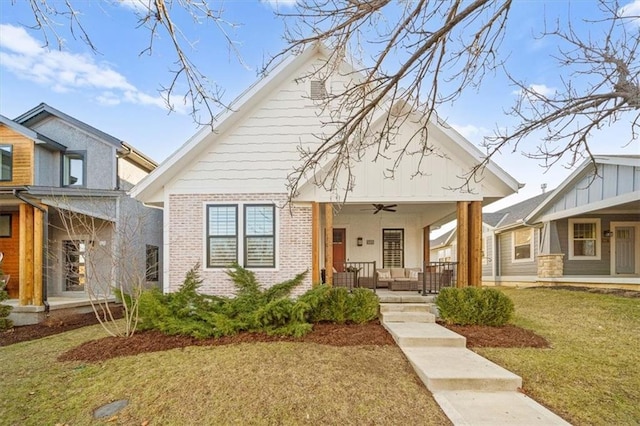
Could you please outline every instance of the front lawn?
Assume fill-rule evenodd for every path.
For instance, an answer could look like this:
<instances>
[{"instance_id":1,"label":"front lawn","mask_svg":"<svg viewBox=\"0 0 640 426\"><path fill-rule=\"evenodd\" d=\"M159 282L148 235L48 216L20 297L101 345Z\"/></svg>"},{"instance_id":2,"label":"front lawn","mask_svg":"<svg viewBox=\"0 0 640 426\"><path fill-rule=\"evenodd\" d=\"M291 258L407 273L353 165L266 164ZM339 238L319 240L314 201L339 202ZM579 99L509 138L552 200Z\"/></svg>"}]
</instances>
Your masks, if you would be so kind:
<instances>
[{"instance_id":1,"label":"front lawn","mask_svg":"<svg viewBox=\"0 0 640 426\"><path fill-rule=\"evenodd\" d=\"M640 423L640 298L625 298L616 296L575 291L544 289L504 289L505 293L513 299L516 309L515 325L533 330L547 339L551 343L552 349L522 349L478 348L474 350L522 377L526 393L572 423L578 425L635 425Z\"/></svg>"},{"instance_id":2,"label":"front lawn","mask_svg":"<svg viewBox=\"0 0 640 426\"><path fill-rule=\"evenodd\" d=\"M118 358L99 363L65 362L55 361L60 354L90 339L103 337L100 326L92 326L37 340L0 348L0 375L1 379L0 408L3 424L65 424L74 425L103 424L92 419L93 410L114 400L129 399L129 406L105 424L149 425L224 424L401 424L445 425L449 422L396 346L353 346L337 347L317 344L288 342L235 344L224 346L191 347Z\"/></svg>"}]
</instances>

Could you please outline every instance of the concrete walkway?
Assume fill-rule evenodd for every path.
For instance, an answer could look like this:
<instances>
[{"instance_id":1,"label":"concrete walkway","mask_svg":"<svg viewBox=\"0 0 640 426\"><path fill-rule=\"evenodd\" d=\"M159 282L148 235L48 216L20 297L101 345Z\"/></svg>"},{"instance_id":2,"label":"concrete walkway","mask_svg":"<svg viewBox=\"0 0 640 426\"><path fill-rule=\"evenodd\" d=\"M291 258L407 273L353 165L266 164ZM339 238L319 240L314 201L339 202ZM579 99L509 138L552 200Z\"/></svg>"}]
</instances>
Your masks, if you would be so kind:
<instances>
[{"instance_id":1,"label":"concrete walkway","mask_svg":"<svg viewBox=\"0 0 640 426\"><path fill-rule=\"evenodd\" d=\"M522 378L467 349L465 338L435 323L433 298L414 295L379 295L381 302L380 308L382 324L388 330L445 413L455 425L527 425L570 425L566 421L517 390L522 386Z\"/></svg>"}]
</instances>

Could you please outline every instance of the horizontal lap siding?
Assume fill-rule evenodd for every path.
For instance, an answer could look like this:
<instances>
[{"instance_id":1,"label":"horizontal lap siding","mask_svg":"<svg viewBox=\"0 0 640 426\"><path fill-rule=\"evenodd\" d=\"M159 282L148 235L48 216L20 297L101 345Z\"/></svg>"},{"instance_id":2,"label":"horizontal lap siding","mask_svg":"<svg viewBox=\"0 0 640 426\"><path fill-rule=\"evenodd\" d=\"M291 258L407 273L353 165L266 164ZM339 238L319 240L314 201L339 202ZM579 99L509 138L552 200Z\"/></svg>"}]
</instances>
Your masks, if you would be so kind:
<instances>
[{"instance_id":1,"label":"horizontal lap siding","mask_svg":"<svg viewBox=\"0 0 640 426\"><path fill-rule=\"evenodd\" d=\"M534 237L534 260L525 262L513 262L513 232L506 232L497 234L497 238L499 238L500 248L500 275L505 276L533 276L537 275L537 265L535 261L538 251L538 240L537 231L534 231L533 239Z\"/></svg>"},{"instance_id":2,"label":"horizontal lap siding","mask_svg":"<svg viewBox=\"0 0 640 426\"><path fill-rule=\"evenodd\" d=\"M627 222L640 221L640 214L619 214L602 216L590 215L578 216L575 218L601 218L600 239L601 237L601 255L599 260L569 260L569 220L565 219L557 221L557 227L561 250L565 254L564 261L564 275L569 276L574 275L578 276L583 275L587 276L592 275L610 275L611 271L611 240L602 236L603 231L611 229L610 222Z\"/></svg>"},{"instance_id":3,"label":"horizontal lap siding","mask_svg":"<svg viewBox=\"0 0 640 426\"><path fill-rule=\"evenodd\" d=\"M239 123L217 135L208 148L171 186L172 192L210 192L213 187L219 192L250 193L248 192L272 193L286 190L287 178L301 162L300 145L308 148L317 146L319 141L315 135L328 132L327 128L322 129L322 122L329 120L323 116L322 108L309 98L309 81L305 79L297 82L292 80L283 83L254 106L250 104L242 107L235 113L243 115Z\"/></svg>"},{"instance_id":4,"label":"horizontal lap siding","mask_svg":"<svg viewBox=\"0 0 640 426\"><path fill-rule=\"evenodd\" d=\"M258 193L256 194L172 194L169 198L170 241L165 241L165 246L169 253L170 274L169 279L169 291L176 291L181 285L188 270L196 264L200 264L203 283L201 289L204 293L229 296L234 294L235 288L223 269L206 269L205 246L205 203L256 202L274 202L278 207L286 203L286 194L274 194ZM258 282L266 287L292 278L297 274L306 270L311 270L311 206L294 206L290 209L286 207L276 209L278 228L277 256L278 270L266 270L254 269ZM307 276L303 284L297 292L303 291L311 287L311 277Z\"/></svg>"}]
</instances>

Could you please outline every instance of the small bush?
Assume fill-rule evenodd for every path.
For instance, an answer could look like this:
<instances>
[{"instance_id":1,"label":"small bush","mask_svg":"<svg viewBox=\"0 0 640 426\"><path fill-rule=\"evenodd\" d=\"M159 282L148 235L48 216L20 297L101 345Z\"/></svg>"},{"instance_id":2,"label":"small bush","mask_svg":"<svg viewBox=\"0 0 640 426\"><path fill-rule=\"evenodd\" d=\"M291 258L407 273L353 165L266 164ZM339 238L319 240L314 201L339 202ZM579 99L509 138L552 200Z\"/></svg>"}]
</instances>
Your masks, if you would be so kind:
<instances>
[{"instance_id":1,"label":"small bush","mask_svg":"<svg viewBox=\"0 0 640 426\"><path fill-rule=\"evenodd\" d=\"M500 326L504 325L512 318L514 311L514 305L510 298L498 290L489 288L466 287L464 288L446 288L442 289L437 297L436 302L441 319L449 324L468 325L477 325Z\"/></svg>"},{"instance_id":2,"label":"small bush","mask_svg":"<svg viewBox=\"0 0 640 426\"><path fill-rule=\"evenodd\" d=\"M0 304L0 331L8 330L13 327L13 322L7 318L10 314L12 307L8 305L4 305ZM0 281L0 302L8 299L8 294L5 290L5 283ZM1 270L0 273L1 276Z\"/></svg>"}]
</instances>

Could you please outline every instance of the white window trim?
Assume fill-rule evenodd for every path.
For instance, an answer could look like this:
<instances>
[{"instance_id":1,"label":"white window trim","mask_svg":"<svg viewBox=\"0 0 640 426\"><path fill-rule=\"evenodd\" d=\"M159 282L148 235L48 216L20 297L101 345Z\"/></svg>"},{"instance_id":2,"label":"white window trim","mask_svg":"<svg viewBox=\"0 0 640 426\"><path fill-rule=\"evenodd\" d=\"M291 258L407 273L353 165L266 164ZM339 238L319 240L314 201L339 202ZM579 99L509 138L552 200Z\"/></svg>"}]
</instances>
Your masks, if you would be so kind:
<instances>
[{"instance_id":1,"label":"white window trim","mask_svg":"<svg viewBox=\"0 0 640 426\"><path fill-rule=\"evenodd\" d=\"M275 245L275 266L270 268L259 268L251 267L246 269L256 272L263 271L279 271L279 264L280 240L278 206L273 200L252 200L250 201L208 201L203 203L203 226L202 230L203 234L203 246L202 251L203 255L202 260L203 270L210 271L217 271L226 270L226 267L208 267L207 257L208 255L207 249L208 231L207 226L208 222L207 211L207 206L212 205L222 205L237 206L238 210L237 224L238 228L238 260L238 264L244 267L244 205L275 205L274 219Z\"/></svg>"},{"instance_id":2,"label":"white window trim","mask_svg":"<svg viewBox=\"0 0 640 426\"><path fill-rule=\"evenodd\" d=\"M576 218L568 220L568 244L569 260L601 260L601 218ZM596 228L595 232L596 238L596 256L582 256L574 255L574 227L573 225L579 223L596 223Z\"/></svg>"},{"instance_id":3,"label":"white window trim","mask_svg":"<svg viewBox=\"0 0 640 426\"><path fill-rule=\"evenodd\" d=\"M535 236L533 227L529 229L525 228L522 228L511 231L512 237L511 249L512 255L512 263L527 263L534 262L535 257L534 250L534 242ZM528 258L516 259L515 254L516 242L515 238L518 231L527 231L527 230L531 233L530 244L530 257Z\"/></svg>"}]
</instances>

